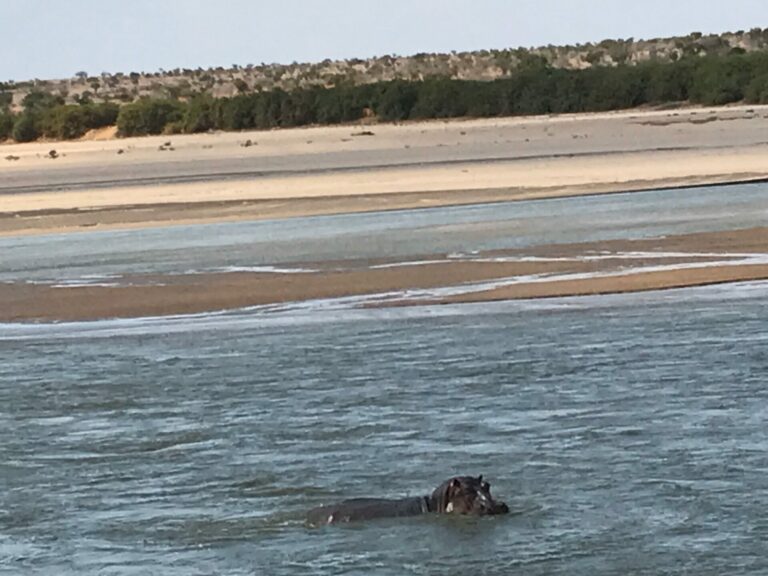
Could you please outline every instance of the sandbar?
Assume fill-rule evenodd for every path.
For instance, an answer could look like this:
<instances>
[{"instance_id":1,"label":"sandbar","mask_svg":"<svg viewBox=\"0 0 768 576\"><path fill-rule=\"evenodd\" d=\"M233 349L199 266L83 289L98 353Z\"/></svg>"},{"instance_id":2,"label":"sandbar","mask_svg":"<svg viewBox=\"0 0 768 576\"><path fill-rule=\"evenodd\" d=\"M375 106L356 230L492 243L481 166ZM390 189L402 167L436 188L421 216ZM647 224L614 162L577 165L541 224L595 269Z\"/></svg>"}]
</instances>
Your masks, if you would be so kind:
<instances>
[{"instance_id":1,"label":"sandbar","mask_svg":"<svg viewBox=\"0 0 768 576\"><path fill-rule=\"evenodd\" d=\"M263 272L229 272L119 276L96 284L46 284L19 282L0 284L0 322L71 321L205 313L242 308L278 306L321 299L346 299L351 306L372 307L439 304L625 292L694 286L728 282L768 279L768 227L732 231L700 233L638 240L617 240L593 243L552 245L516 250L495 251L461 256L436 254L422 261L392 262L386 259L347 262L318 262L308 271L289 273Z\"/></svg>"}]
</instances>

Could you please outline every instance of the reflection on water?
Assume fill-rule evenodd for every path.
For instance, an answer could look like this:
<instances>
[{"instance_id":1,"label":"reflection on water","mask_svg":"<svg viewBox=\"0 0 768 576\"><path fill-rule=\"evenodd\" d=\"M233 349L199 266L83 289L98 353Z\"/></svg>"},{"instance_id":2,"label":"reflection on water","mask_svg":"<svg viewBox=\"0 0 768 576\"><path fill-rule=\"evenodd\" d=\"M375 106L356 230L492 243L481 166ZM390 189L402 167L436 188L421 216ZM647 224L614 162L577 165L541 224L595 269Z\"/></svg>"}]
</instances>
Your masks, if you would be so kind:
<instances>
[{"instance_id":1,"label":"reflection on water","mask_svg":"<svg viewBox=\"0 0 768 576\"><path fill-rule=\"evenodd\" d=\"M768 346L767 284L756 284L655 294L399 310L245 312L198 318L50 326L0 326L0 573L217 574L345 574L523 573L528 574L764 574L768 568L768 453L766 449ZM468 519L426 517L311 530L302 525L302 512L315 505L350 496L398 496L424 494L452 473L484 473L515 513L507 517Z\"/></svg>"}]
</instances>

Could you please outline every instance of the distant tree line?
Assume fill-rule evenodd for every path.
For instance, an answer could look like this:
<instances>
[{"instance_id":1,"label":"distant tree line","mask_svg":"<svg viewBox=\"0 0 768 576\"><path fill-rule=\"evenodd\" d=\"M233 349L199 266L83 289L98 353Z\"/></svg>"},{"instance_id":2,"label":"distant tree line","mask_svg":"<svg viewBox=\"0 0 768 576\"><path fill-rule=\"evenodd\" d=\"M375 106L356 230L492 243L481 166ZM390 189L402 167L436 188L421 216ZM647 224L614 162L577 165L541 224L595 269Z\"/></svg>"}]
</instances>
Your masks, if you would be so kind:
<instances>
[{"instance_id":1,"label":"distant tree line","mask_svg":"<svg viewBox=\"0 0 768 576\"><path fill-rule=\"evenodd\" d=\"M388 121L465 117L485 117L602 111L633 108L641 105L686 102L708 105L721 105L733 102L768 103L768 52L743 53L735 48L730 54L718 56L692 56L666 63L652 61L634 66L596 67L583 70L568 70L549 67L544 60L533 59L509 77L492 81L467 81L444 78L429 78L422 81L397 80L370 84L303 88L288 92L280 89L217 99L203 93L185 101L169 99L144 99L124 105L83 103L79 106L66 106L49 94L31 92L24 101L24 112L16 117L0 110L0 139L11 136L18 141L29 141L41 136L66 139L79 137L89 129L116 123L120 134L124 136L169 133L192 133L213 130L239 130L335 124L356 121L369 116Z\"/></svg>"},{"instance_id":2,"label":"distant tree line","mask_svg":"<svg viewBox=\"0 0 768 576\"><path fill-rule=\"evenodd\" d=\"M64 105L62 97L39 91L32 91L23 100L24 113L16 115L9 114L7 107L0 109L0 140L11 137L18 142L30 142L42 137L59 140L75 139L84 135L88 130L112 125L116 123L120 108L116 103L95 103L85 102L79 105Z\"/></svg>"}]
</instances>

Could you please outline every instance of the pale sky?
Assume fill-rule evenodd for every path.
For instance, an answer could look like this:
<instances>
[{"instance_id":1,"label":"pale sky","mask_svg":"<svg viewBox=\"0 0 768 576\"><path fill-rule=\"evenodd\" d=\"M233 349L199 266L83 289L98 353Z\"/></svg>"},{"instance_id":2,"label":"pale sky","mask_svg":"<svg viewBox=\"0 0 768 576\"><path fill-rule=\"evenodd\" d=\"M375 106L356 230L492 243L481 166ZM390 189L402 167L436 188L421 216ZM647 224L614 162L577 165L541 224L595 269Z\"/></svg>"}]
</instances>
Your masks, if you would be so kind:
<instances>
[{"instance_id":1,"label":"pale sky","mask_svg":"<svg viewBox=\"0 0 768 576\"><path fill-rule=\"evenodd\" d=\"M80 70L96 75L102 72L150 72L164 69L273 63L310 62L331 59L397 54L580 43L608 38L648 38L687 34L692 31L719 32L768 27L768 0L286 0L0 0L0 81L70 77Z\"/></svg>"}]
</instances>

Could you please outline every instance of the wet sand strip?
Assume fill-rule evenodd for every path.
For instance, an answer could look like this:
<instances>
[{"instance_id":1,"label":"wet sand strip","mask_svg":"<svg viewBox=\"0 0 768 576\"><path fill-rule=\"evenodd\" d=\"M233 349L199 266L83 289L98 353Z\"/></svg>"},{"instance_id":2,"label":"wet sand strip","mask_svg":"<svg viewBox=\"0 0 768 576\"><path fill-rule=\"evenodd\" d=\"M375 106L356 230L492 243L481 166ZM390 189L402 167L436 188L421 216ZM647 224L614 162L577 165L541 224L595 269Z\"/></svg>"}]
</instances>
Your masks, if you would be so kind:
<instances>
[{"instance_id":1,"label":"wet sand strip","mask_svg":"<svg viewBox=\"0 0 768 576\"><path fill-rule=\"evenodd\" d=\"M620 275L568 280L554 280L545 282L523 283L496 288L489 290L429 300L410 301L405 299L388 303L387 306L400 305L449 304L486 302L519 299L530 299L613 294L681 288L749 281L768 280L768 264L763 264L695 268L690 269L641 272Z\"/></svg>"}]
</instances>

